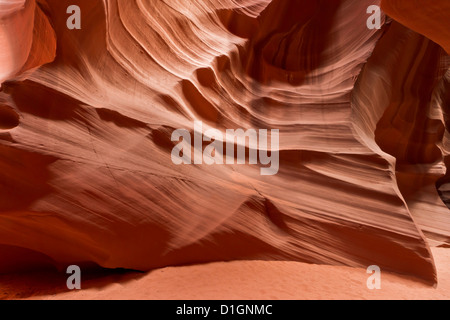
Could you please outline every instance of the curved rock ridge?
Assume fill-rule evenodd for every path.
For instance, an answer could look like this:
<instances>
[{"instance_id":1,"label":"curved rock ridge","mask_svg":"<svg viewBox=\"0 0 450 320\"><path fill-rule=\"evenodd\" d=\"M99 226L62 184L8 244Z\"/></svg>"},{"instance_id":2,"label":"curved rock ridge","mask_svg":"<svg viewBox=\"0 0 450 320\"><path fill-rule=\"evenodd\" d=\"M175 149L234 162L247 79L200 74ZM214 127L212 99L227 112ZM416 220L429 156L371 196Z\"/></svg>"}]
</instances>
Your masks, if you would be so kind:
<instances>
[{"instance_id":1,"label":"curved rock ridge","mask_svg":"<svg viewBox=\"0 0 450 320\"><path fill-rule=\"evenodd\" d=\"M423 0L382 0L382 4L381 8L390 16L411 29L424 35L439 44L450 54L450 21L449 17L450 7L450 2L445 0L439 0L431 2Z\"/></svg>"},{"instance_id":2,"label":"curved rock ridge","mask_svg":"<svg viewBox=\"0 0 450 320\"><path fill-rule=\"evenodd\" d=\"M0 85L5 81L20 75L29 70L50 62L54 60L56 47L56 39L52 28L47 18L34 0L30 1L20 0L0 0L0 45L2 49L0 53Z\"/></svg>"},{"instance_id":3,"label":"curved rock ridge","mask_svg":"<svg viewBox=\"0 0 450 320\"><path fill-rule=\"evenodd\" d=\"M442 44L435 28L431 36L421 25L410 29L383 16L381 30L366 28L367 7L381 1L365 0L316 1L260 0L130 0L77 1L82 13L82 30L69 30L66 26L68 0L38 0L39 6L27 0L20 12L31 12L16 19L23 25L35 16L33 36L28 32L28 48L9 50L10 56L22 56L20 61L4 58L0 71L5 81L0 94L0 254L9 260L0 263L0 271L8 271L22 265L64 267L75 264L144 270L171 265L242 259L291 260L320 264L359 266L379 265L383 269L416 276L435 284L436 272L429 245L450 244L450 213L437 193L436 182L445 201L446 193L448 82L449 58L441 47L413 29ZM262 177L259 165L175 165L171 159L173 130L183 128L193 133L193 121L202 121L205 128L228 129L279 129L279 173ZM19 78L27 59L35 66L54 60ZM34 45L48 48L47 54L33 54ZM12 20L6 20L7 31L17 28ZM50 20L56 36L43 26ZM425 17L428 11L414 11ZM55 58L50 54L56 45Z\"/></svg>"}]
</instances>

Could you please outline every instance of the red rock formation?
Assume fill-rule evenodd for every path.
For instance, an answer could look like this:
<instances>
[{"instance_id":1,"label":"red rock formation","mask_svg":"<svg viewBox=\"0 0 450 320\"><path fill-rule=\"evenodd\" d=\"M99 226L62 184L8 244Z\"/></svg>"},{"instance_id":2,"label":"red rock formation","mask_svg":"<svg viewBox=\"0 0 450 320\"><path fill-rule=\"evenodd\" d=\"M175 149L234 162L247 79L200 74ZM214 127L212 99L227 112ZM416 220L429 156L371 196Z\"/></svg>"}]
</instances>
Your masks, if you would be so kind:
<instances>
[{"instance_id":1,"label":"red rock formation","mask_svg":"<svg viewBox=\"0 0 450 320\"><path fill-rule=\"evenodd\" d=\"M394 21L379 30L366 29L367 7L374 2L365 0L317 1L199 0L195 1L159 0L130 1L126 0L78 1L82 12L82 30L67 30L65 9L73 3L66 0L42 0L36 10L40 22L34 29L33 44L48 48L45 60L19 50L21 59L17 64L7 57L0 70L4 80L1 96L0 167L0 254L12 260L28 251L36 264L63 266L75 263L93 263L108 268L127 268L143 270L170 265L234 259L288 260L366 267L373 264L392 271L416 275L434 284L436 276L429 245L450 243L450 215L433 185L445 174L446 135L442 98L444 75L449 66L448 58L437 44ZM280 129L280 170L276 176L261 176L258 165L174 165L171 160L172 130L191 127L194 119L223 131L228 128ZM57 47L54 62L16 79L28 56L34 66L50 59L55 40L42 27L47 16L55 30ZM15 261L0 261L0 270L13 269ZM9 30L17 28L6 19Z\"/></svg>"},{"instance_id":2,"label":"red rock formation","mask_svg":"<svg viewBox=\"0 0 450 320\"><path fill-rule=\"evenodd\" d=\"M0 84L6 80L13 78L29 70L40 66L54 60L56 47L54 32L47 18L36 4L35 0L2 0L0 3L0 21L1 25L0 34L0 43L2 50L0 53L0 62L2 66L0 70Z\"/></svg>"},{"instance_id":3,"label":"red rock formation","mask_svg":"<svg viewBox=\"0 0 450 320\"><path fill-rule=\"evenodd\" d=\"M382 0L382 4L381 8L390 16L409 28L428 37L432 40L438 43L450 54L450 21L449 17L450 9L450 2L446 0L438 0L431 2L424 0Z\"/></svg>"}]
</instances>

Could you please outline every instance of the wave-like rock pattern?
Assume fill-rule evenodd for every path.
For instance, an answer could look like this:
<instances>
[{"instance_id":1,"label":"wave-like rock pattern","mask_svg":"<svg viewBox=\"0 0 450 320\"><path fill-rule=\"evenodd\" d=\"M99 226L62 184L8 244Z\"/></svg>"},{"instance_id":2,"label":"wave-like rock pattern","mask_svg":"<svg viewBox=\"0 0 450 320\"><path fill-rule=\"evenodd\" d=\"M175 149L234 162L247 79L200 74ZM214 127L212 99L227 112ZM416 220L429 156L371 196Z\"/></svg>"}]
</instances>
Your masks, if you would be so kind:
<instances>
[{"instance_id":1,"label":"wave-like rock pattern","mask_svg":"<svg viewBox=\"0 0 450 320\"><path fill-rule=\"evenodd\" d=\"M374 0L307 1L269 0L129 0L77 1L82 11L82 30L67 30L65 9L73 3L66 0L29 0L16 7L0 5L1 43L11 45L1 56L0 131L0 255L0 270L10 270L24 264L65 266L74 263L143 270L171 265L235 259L289 260L365 267L375 264L385 269L418 276L434 284L437 278L429 245L450 244L450 216L434 185L439 181L441 196L446 199L445 175L448 162L448 57L438 44L384 16L382 30L367 30L367 8ZM280 130L280 172L273 176L261 176L257 165L177 166L171 162L171 132L178 128L192 128L194 119L214 128L259 128ZM28 24L20 50L3 36ZM445 46L446 35L433 28L431 35L419 25L416 30ZM425 19L428 11L413 11Z\"/></svg>"}]
</instances>

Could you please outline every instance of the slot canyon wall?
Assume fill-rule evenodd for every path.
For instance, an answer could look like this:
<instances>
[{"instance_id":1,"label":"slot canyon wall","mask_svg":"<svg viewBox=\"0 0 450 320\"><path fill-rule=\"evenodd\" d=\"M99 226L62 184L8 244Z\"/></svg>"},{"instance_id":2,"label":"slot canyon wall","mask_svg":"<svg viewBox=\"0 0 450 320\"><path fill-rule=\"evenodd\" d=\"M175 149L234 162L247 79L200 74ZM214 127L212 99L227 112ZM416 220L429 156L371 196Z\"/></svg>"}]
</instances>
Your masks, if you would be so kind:
<instances>
[{"instance_id":1,"label":"slot canyon wall","mask_svg":"<svg viewBox=\"0 0 450 320\"><path fill-rule=\"evenodd\" d=\"M173 265L242 259L290 260L321 264L360 266L378 265L383 269L416 276L435 284L436 273L430 246L450 246L450 213L445 203L450 204L450 175L446 174L450 161L449 123L450 99L449 1L349 0L332 1L288 0L13 0L0 2L0 273L52 265L60 269L72 264L143 270ZM262 177L259 165L175 165L171 160L171 133L178 128L192 129L195 120L222 131L231 128L279 129L279 173ZM82 30L68 30L66 8L75 3L82 9ZM366 27L368 5L382 5L382 28L371 30Z\"/></svg>"}]
</instances>

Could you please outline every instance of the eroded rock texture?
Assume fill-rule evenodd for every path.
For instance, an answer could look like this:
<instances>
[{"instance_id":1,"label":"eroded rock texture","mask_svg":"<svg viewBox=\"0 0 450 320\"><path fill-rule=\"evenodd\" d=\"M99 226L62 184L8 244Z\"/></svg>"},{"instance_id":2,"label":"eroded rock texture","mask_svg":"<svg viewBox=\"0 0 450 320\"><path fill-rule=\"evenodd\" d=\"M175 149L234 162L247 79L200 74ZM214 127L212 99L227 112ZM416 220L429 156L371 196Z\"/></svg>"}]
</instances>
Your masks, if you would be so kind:
<instances>
[{"instance_id":1,"label":"eroded rock texture","mask_svg":"<svg viewBox=\"0 0 450 320\"><path fill-rule=\"evenodd\" d=\"M411 6L407 1L385 1L383 5L399 22L383 16L382 30L368 30L366 8L381 1L365 0L318 1L300 0L76 0L82 11L82 30L68 30L66 9L73 1L59 0L0 1L0 39L2 46L0 72L2 88L0 95L0 270L47 264L63 267L75 263L93 263L108 268L127 268L143 270L170 265L239 259L278 259L365 267L375 264L385 269L418 276L432 283L437 280L429 245L450 244L450 213L439 196L436 182L444 199L450 199L445 167L449 162L448 122L450 61L441 45L448 50L448 28L436 28L450 14L445 0ZM194 119L216 129L257 128L280 130L280 170L276 176L261 176L258 165L174 165L171 160L171 132L178 128L192 129ZM446 14L435 14L442 4Z\"/></svg>"}]
</instances>

